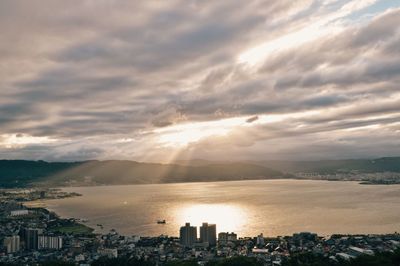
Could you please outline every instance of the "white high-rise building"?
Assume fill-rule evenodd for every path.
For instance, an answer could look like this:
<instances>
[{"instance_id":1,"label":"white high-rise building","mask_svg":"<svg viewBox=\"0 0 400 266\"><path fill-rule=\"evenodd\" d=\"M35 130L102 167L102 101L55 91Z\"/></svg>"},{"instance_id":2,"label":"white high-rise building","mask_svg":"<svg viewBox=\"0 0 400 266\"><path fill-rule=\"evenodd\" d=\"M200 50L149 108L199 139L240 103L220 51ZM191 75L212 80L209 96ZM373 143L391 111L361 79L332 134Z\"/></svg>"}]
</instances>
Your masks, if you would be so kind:
<instances>
[{"instance_id":1,"label":"white high-rise building","mask_svg":"<svg viewBox=\"0 0 400 266\"><path fill-rule=\"evenodd\" d=\"M58 250L62 249L63 243L63 241L62 237L58 236L47 236L41 235L39 236L38 237L38 249L51 249Z\"/></svg>"},{"instance_id":2,"label":"white high-rise building","mask_svg":"<svg viewBox=\"0 0 400 266\"><path fill-rule=\"evenodd\" d=\"M9 236L4 239L4 246L6 247L7 253L15 253L19 251L20 249L20 237L18 236Z\"/></svg>"}]
</instances>

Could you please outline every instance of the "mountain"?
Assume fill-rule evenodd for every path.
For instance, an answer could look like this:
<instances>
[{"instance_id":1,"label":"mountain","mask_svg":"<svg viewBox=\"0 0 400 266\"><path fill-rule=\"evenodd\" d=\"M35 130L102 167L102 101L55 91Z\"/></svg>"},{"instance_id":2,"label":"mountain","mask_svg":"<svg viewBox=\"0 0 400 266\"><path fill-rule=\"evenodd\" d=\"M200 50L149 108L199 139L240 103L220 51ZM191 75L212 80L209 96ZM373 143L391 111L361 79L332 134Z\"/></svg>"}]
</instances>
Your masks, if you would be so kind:
<instances>
[{"instance_id":1,"label":"mountain","mask_svg":"<svg viewBox=\"0 0 400 266\"><path fill-rule=\"evenodd\" d=\"M195 166L171 164L144 163L132 161L113 160L105 161L61 162L30 161L16 160L0 160L0 187L24 187L34 185L54 186L83 185L105 185L128 184L168 183L177 182L194 182L239 180L252 179L264 179L283 178L292 177L281 172L263 166L246 163L223 163Z\"/></svg>"},{"instance_id":2,"label":"mountain","mask_svg":"<svg viewBox=\"0 0 400 266\"><path fill-rule=\"evenodd\" d=\"M295 173L299 172L310 173L329 174L342 173L348 173L352 172L365 173L393 172L400 173L400 157L382 157L384 158L370 159L360 159L338 160L305 161L272 161L250 162L254 164L273 168L288 173Z\"/></svg>"},{"instance_id":3,"label":"mountain","mask_svg":"<svg viewBox=\"0 0 400 266\"><path fill-rule=\"evenodd\" d=\"M400 157L382 157L384 158L372 159L359 159L337 160L304 161L244 161L243 163L262 166L265 167L278 170L285 173L290 173L292 174L301 172L306 173L332 174L339 173L348 173L352 172L367 173L390 172L400 172ZM198 159L194 160L187 160L175 161L175 163L188 166L202 166L226 163L234 163L221 161L217 162Z\"/></svg>"},{"instance_id":4,"label":"mountain","mask_svg":"<svg viewBox=\"0 0 400 266\"><path fill-rule=\"evenodd\" d=\"M115 160L103 161L62 162L29 161L19 160L0 160L0 187L24 187L32 185L58 186L137 184L184 182L198 182L256 179L265 179L288 178L294 177L296 173L315 173L322 174L349 173L370 173L391 172L400 173L400 157L384 157L376 159L328 160L314 161L251 161L237 162L197 160L176 161L172 164L145 163L132 161Z\"/></svg>"}]
</instances>

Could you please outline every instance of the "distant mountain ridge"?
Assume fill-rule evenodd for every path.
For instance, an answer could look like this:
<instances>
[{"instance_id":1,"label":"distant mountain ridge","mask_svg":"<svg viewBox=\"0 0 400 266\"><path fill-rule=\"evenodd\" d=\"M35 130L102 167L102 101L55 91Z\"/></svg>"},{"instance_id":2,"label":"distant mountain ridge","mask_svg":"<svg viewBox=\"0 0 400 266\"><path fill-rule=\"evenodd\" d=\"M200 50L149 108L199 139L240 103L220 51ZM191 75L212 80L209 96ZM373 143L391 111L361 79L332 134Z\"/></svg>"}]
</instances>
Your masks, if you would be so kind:
<instances>
[{"instance_id":1,"label":"distant mountain ridge","mask_svg":"<svg viewBox=\"0 0 400 266\"><path fill-rule=\"evenodd\" d=\"M290 162L292 161L267 161L259 163L254 162L255 164L269 167L286 172L293 173L299 172L324 174L347 173L353 172L366 173L393 172L400 172L400 157L381 157L383 158L371 159L359 159L337 160L306 161Z\"/></svg>"},{"instance_id":2,"label":"distant mountain ridge","mask_svg":"<svg viewBox=\"0 0 400 266\"><path fill-rule=\"evenodd\" d=\"M330 174L339 173L347 173L354 172L367 173L390 172L400 172L400 157L381 157L383 158L371 159L356 159L334 160L304 161L281 161L277 160L265 161L244 161L244 163L248 163L278 170L285 173L292 173L292 174L301 172L308 173ZM198 166L214 164L217 162L198 159L194 160L182 161L177 161L175 162L184 165L194 165ZM217 163L224 163L223 160Z\"/></svg>"},{"instance_id":3,"label":"distant mountain ridge","mask_svg":"<svg viewBox=\"0 0 400 266\"><path fill-rule=\"evenodd\" d=\"M113 160L105 161L61 162L30 161L18 160L0 160L0 187L23 187L31 185L59 186L80 185L102 185L135 184L163 183L182 182L224 181L252 179L264 179L285 178L292 177L281 172L266 167L247 163L232 163L216 164L200 166L190 166L175 164L144 163L132 161Z\"/></svg>"},{"instance_id":4,"label":"distant mountain ridge","mask_svg":"<svg viewBox=\"0 0 400 266\"><path fill-rule=\"evenodd\" d=\"M370 173L391 172L400 173L400 157L384 157L376 159L325 160L317 161L245 161L241 162L227 161L188 160L176 161L171 164L149 163L119 160L97 161L97 160L77 162L56 162L13 160L0 160L0 187L24 187L32 185L59 186L137 184L184 182L229 181L237 180L291 178L295 177L296 173L315 173L319 174L352 173Z\"/></svg>"}]
</instances>

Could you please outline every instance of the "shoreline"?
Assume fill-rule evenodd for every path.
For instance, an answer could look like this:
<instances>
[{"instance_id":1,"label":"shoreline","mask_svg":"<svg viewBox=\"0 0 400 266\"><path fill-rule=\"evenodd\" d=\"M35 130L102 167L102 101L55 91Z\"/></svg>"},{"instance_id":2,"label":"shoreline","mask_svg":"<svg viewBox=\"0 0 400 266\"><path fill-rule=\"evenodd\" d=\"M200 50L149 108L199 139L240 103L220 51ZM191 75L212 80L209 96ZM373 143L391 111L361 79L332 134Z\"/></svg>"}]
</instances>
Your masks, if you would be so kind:
<instances>
[{"instance_id":1,"label":"shoreline","mask_svg":"<svg viewBox=\"0 0 400 266\"><path fill-rule=\"evenodd\" d=\"M116 258L121 259L134 257L140 260L146 260L151 265L166 265L170 262L179 262L193 259L193 252L205 255L196 258L198 262L219 261L232 257L245 258L257 257L263 260L272 260L281 261L296 258L298 254L323 254L330 258L340 258L344 256L352 256L356 257L354 252L373 254L375 252L386 251L391 252L400 247L400 234L396 232L382 233L343 233L323 234L296 230L293 234L289 232L281 235L245 233L241 236L235 233L221 232L215 231L215 242L211 245L197 237L191 246L187 246L177 234L160 234L152 236L141 234L136 235L123 233L113 229L97 233L95 228L76 218L62 217L55 211L51 210L46 206L46 202L55 199L41 199L34 201L25 201L21 203L28 208L29 215L17 217L8 217L5 228L11 228L14 233L23 223L23 230L35 231L42 239L57 240L58 245L47 248L31 248L27 249L23 246L17 252L17 256L0 256L0 262L24 262L28 260L39 264L51 257L59 257L63 261L74 263L91 264L96 261L107 259L114 263ZM9 232L3 231L3 235L8 239L20 236L9 236ZM3 215L9 215L3 207ZM67 198L57 198L61 201ZM116 265L111 263L106 265Z\"/></svg>"},{"instance_id":2,"label":"shoreline","mask_svg":"<svg viewBox=\"0 0 400 266\"><path fill-rule=\"evenodd\" d=\"M245 184L249 184L249 188L255 188L255 194L262 198L267 192L275 203L274 198L284 196L279 190L287 191L289 200L285 200L282 206L290 210L294 207L306 205L311 214L315 213L325 206L319 203L316 212L309 203L298 203L303 194L303 190L310 193L310 198L324 196L325 191L329 191L332 199L334 208L339 208L338 215L343 215L340 219L354 221L351 216L347 219L345 215L350 213L340 206L345 203L332 193L339 189L345 192L336 195L350 196L355 189L363 193L363 199L368 199L370 193L377 191L379 195L392 188L362 186L354 182L337 182L333 183L326 180L299 180L273 179L275 180L235 181L204 183L188 183L151 185L127 185L79 187L68 187L64 190L68 192L75 191L83 194L86 197L64 201L52 201L48 202L50 209L59 213L66 218L72 217L90 219L85 223L100 233L107 233L107 230L114 228L124 234L129 235L157 236L161 234L176 235L185 218L190 222L199 225L201 221L186 216L189 209L198 208L203 211L205 207L199 205L210 205L213 211L216 207L226 210L221 206L220 197L208 196L208 190L217 192L223 189L227 189L229 203L227 208L234 211L232 218L236 216L236 212L243 212L242 220L247 225L243 227L233 227L224 224L217 213L211 218L206 214L200 215L204 221L220 223L219 230L232 230L242 236L253 235L258 232L263 232L273 236L286 235L301 231L314 231L322 235L327 235L336 233L349 234L384 234L399 231L398 227L393 225L399 222L392 219L390 225L379 227L379 219L374 219L370 222L365 221L361 222L360 227L343 222L343 226L331 224L325 225L317 218L310 222L310 226L299 224L297 218L292 215L287 216L290 220L283 226L275 222L282 216L270 217L272 227L268 226L269 222L263 222L256 210L266 213L261 207L242 208L248 203L258 202L256 198L248 196L254 201L247 201L246 191L242 193L246 198L242 205L241 200L235 199L234 193ZM146 210L146 193L151 193L155 206L161 206L168 207L163 199L169 195L180 195L184 191L200 191L202 195L209 199L204 203L191 201L191 206L172 203L170 212L165 214L157 207L157 213L148 214ZM354 198L354 204L362 204L362 209L356 212L364 217L368 216L363 210L369 206ZM156 225L157 219L166 219L168 224L163 227ZM125 217L124 212L143 216L143 218ZM393 211L380 211L384 217L389 217ZM258 223L252 226L247 221L251 218ZM104 208L96 203L104 200ZM193 200L193 196L185 196L189 200ZM262 199L259 204L268 204ZM399 191L399 187L393 187L394 191ZM119 219L124 219L127 223L121 223ZM99 222L104 228L96 227ZM286 216L283 208L281 214ZM140 206L145 206L142 211Z\"/></svg>"},{"instance_id":3,"label":"shoreline","mask_svg":"<svg viewBox=\"0 0 400 266\"><path fill-rule=\"evenodd\" d=\"M357 237L376 236L374 237L383 236L389 236L400 235L400 232L394 231L395 232L381 233L341 233L321 234L315 233L320 237L326 238L333 237ZM46 207L31 207L27 206L28 209L36 210L40 210L40 209L44 210L49 213L52 213L61 220L74 220L75 223L82 225L92 230L92 234L97 235L107 235L103 233L97 232L96 233L96 229L88 225L83 221L81 221L81 218L69 217L62 217L54 211L51 210ZM175 238L179 238L179 236L175 236L162 234L152 236L152 235L120 234L126 236L137 236L141 238L155 238L164 237ZM265 238L270 238L270 239L291 237L296 234L307 233L314 233L314 231L297 231L290 235L276 235L272 236L266 235ZM256 236L239 236L238 239L250 239ZM118 232L118 229L110 229L109 232Z\"/></svg>"},{"instance_id":4,"label":"shoreline","mask_svg":"<svg viewBox=\"0 0 400 266\"><path fill-rule=\"evenodd\" d=\"M360 185L385 185L389 186L394 185L400 185L400 180L392 181L381 180L347 179L338 179L318 178L320 179L313 178L292 177L288 178L269 178L243 179L221 180L199 181L172 182L150 183L128 183L112 184L90 183L92 184L82 183L74 185L66 185L44 186L33 184L29 187L0 187L0 191L30 190L61 190L65 188L76 188L99 187L104 187L127 186L136 186L159 185L173 185L196 184L203 184L216 183L233 182L256 181L285 181L289 180L298 181L313 181L336 182L356 182Z\"/></svg>"},{"instance_id":5,"label":"shoreline","mask_svg":"<svg viewBox=\"0 0 400 266\"><path fill-rule=\"evenodd\" d=\"M57 189L70 188L77 188L100 187L106 187L127 186L137 186L160 185L174 185L197 184L204 184L217 183L234 182L257 181L286 181L290 180L297 181L307 181L338 182L356 182L361 185L365 185L363 180L356 180L324 179L299 178L269 178L267 179L252 179L230 180L222 180L200 181L174 182L154 183L132 183L110 184L84 184L60 186L55 186L47 187L45 188L53 188ZM371 183L371 185L378 185L381 183ZM39 186L37 187L31 187L39 189L44 187ZM400 185L400 183L393 183L392 185ZM17 189L25 189L23 188L14 188Z\"/></svg>"},{"instance_id":6,"label":"shoreline","mask_svg":"<svg viewBox=\"0 0 400 266\"><path fill-rule=\"evenodd\" d=\"M55 199L64 199L62 198L47 198L34 201L25 201L21 203L30 208L44 208L55 213L62 219L74 219L78 222L90 227L94 232L102 234L107 233L110 229L114 228L126 235L130 235L134 234L143 236L154 237L162 234L175 235L181 223L173 217L148 217L144 223L133 221L130 226L119 225L117 216L106 219L101 219L95 215L91 215L87 216L85 211L83 211L79 208L75 210L73 206L79 207L81 203L85 205L86 198L75 200L67 201L66 205L61 201L52 201ZM359 234L363 235L374 234L386 234L398 231L398 229L392 226L386 230L377 224L371 224L371 226L366 226L358 230L351 227L339 228L337 226L332 228L321 226L317 224L313 227L302 228L302 226L291 226L294 224L290 222L287 228L262 228L263 224L259 223L260 225L251 230L232 229L242 236L253 235L256 231L269 233L270 236L289 235L293 233L303 231L314 231L321 235L342 234L352 235ZM332 190L336 185L328 183L327 180L293 179L294 185L291 180L283 179L270 179L266 180L254 180L254 186L258 187L263 186L269 187L269 184L277 184L279 188L284 184L292 184L291 186L297 187L296 182L301 182L305 188L311 184L315 183L317 187L321 186ZM130 191L141 191L141 187L133 188L137 185L128 185L133 187L128 189L128 186L114 185L115 186L66 187L56 189L60 192L79 192L83 194L96 195L97 191L104 192L120 191L120 188L126 187L126 193ZM231 183L233 188L237 188L242 184L248 182L247 181L232 181L212 182L224 187L224 184ZM169 221L167 227L160 227L153 224L157 218L165 218ZM357 183L339 182L345 187L351 189L359 187L361 189ZM162 184L166 190L169 190L168 185L176 185L178 190L185 187L186 183L179 183L177 184ZM204 186L204 188L208 188L209 181L205 183L201 182L199 184ZM148 188L151 191L158 190L158 187ZM375 191L375 188L370 188L365 191ZM146 224L147 228L143 229L141 224ZM143 184L137 186L146 186L154 184ZM97 224L102 224L104 228L98 227ZM135 204L133 200L130 203L134 206ZM252 217L251 211L247 214ZM221 231L226 229L220 227ZM207 222L213 220L203 220ZM397 191L399 189L393 188Z\"/></svg>"}]
</instances>

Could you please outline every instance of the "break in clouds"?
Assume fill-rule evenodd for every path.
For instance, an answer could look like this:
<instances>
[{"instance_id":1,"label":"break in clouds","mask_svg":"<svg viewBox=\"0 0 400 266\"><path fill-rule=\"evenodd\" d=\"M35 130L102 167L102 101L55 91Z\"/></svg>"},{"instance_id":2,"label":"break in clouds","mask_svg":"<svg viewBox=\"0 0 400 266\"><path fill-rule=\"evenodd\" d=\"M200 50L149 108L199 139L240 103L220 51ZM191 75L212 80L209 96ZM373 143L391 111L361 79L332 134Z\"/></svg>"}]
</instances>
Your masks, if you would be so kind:
<instances>
[{"instance_id":1,"label":"break in clouds","mask_svg":"<svg viewBox=\"0 0 400 266\"><path fill-rule=\"evenodd\" d=\"M43 159L50 160L124 159L147 161L168 161L174 159L202 158L220 160L247 159L304 159L370 157L400 155L400 2L392 0L359 0L205 1L122 1L104 0L66 1L42 0L38 1L2 0L0 6L0 157L5 158Z\"/></svg>"}]
</instances>

